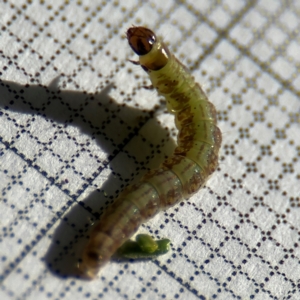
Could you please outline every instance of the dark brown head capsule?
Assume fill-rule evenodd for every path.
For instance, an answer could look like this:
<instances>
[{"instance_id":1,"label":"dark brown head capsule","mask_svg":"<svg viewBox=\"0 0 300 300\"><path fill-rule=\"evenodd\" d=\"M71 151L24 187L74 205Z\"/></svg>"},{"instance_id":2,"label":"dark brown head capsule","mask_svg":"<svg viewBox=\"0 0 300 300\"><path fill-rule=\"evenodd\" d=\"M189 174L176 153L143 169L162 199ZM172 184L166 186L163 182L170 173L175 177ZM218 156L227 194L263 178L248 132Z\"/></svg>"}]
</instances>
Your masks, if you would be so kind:
<instances>
[{"instance_id":1,"label":"dark brown head capsule","mask_svg":"<svg viewBox=\"0 0 300 300\"><path fill-rule=\"evenodd\" d=\"M133 51L139 56L144 55L150 52L153 46L153 45L156 41L156 37L154 33L151 30L144 27L130 27L127 32L127 36L128 42Z\"/></svg>"}]
</instances>

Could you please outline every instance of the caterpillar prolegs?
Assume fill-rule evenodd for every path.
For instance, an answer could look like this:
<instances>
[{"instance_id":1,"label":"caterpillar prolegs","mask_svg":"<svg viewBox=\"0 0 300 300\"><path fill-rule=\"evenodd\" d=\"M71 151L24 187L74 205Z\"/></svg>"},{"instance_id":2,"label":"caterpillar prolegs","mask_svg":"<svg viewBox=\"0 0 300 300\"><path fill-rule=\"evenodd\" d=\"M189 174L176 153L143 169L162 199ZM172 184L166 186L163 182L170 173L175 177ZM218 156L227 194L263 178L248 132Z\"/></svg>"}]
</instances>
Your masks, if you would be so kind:
<instances>
[{"instance_id":1,"label":"caterpillar prolegs","mask_svg":"<svg viewBox=\"0 0 300 300\"><path fill-rule=\"evenodd\" d=\"M89 241L83 253L82 262L79 267L83 277L94 278L102 266L106 263L119 247L135 233L141 224L161 211L174 205L183 199L188 198L201 188L210 174L214 172L218 164L218 154L222 138L220 130L217 126L216 113L215 107L210 102L202 89L185 67L170 52L166 45L151 30L144 27L130 27L127 32L127 37L130 47L139 57L139 61L134 63L140 65L148 74L154 88L166 99L168 111L175 115L175 121L178 129L177 146L173 154L164 161L157 169L149 171L138 183L130 186L118 197L114 203L105 213L99 222L92 230Z\"/></svg>"}]
</instances>

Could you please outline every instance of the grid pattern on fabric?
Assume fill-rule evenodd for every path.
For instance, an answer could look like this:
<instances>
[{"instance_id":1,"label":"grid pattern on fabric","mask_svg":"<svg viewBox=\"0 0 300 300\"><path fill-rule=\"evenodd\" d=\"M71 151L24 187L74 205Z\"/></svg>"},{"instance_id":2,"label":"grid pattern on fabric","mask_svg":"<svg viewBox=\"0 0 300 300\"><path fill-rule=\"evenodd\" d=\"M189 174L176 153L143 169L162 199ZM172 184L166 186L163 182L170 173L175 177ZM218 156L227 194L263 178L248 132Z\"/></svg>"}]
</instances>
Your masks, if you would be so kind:
<instances>
[{"instance_id":1,"label":"grid pattern on fabric","mask_svg":"<svg viewBox=\"0 0 300 300\"><path fill-rule=\"evenodd\" d=\"M38 1L12 0L0 2L0 299L260 299L300 299L300 133L300 1L174 1ZM133 24L149 27L164 38L171 50L192 72L218 110L218 120L223 136L219 167L202 190L190 199L160 214L142 226L139 232L149 233L156 238L169 237L172 241L171 252L152 261L132 262L110 262L99 274L98 278L90 282L76 278L77 263L89 229L125 186L138 180L148 170L160 164L175 148L176 131L173 118L164 111L163 99L145 88L149 83L147 76L140 68L129 63L127 59L135 59L123 33Z\"/></svg>"}]
</instances>

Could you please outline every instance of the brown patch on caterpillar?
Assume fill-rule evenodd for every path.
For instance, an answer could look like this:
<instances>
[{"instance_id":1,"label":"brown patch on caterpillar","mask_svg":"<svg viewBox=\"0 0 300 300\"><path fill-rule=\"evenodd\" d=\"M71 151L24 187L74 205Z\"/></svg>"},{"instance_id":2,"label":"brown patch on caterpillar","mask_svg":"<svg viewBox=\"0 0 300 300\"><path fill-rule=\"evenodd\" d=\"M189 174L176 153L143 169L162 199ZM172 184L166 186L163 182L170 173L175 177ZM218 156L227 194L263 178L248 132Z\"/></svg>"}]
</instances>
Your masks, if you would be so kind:
<instances>
[{"instance_id":1,"label":"brown patch on caterpillar","mask_svg":"<svg viewBox=\"0 0 300 300\"><path fill-rule=\"evenodd\" d=\"M170 99L171 98L175 100L179 103L180 103L181 108L182 107L192 99L189 96L184 93L180 92L176 92L175 94L174 92L170 95Z\"/></svg>"},{"instance_id":2,"label":"brown patch on caterpillar","mask_svg":"<svg viewBox=\"0 0 300 300\"><path fill-rule=\"evenodd\" d=\"M148 219L159 211L160 204L160 200L159 196L157 192L152 185L146 183L141 181L140 183L130 186L124 194L122 192L122 198L118 201L129 201L135 205L138 209L143 218ZM118 205L116 202L116 206Z\"/></svg>"},{"instance_id":3,"label":"brown patch on caterpillar","mask_svg":"<svg viewBox=\"0 0 300 300\"><path fill-rule=\"evenodd\" d=\"M194 194L204 183L206 179L207 175L205 171L201 169L197 163L183 155L175 153L165 161L162 165L167 169L172 170L177 176L180 180L182 187L184 198L187 198Z\"/></svg>"},{"instance_id":4,"label":"brown patch on caterpillar","mask_svg":"<svg viewBox=\"0 0 300 300\"><path fill-rule=\"evenodd\" d=\"M197 123L199 124L195 126L195 123L190 123L183 126L179 133L178 137L178 141L180 141L180 143L184 143L188 141L193 140L205 143L210 145L214 145L217 143L221 144L221 133L219 129L216 125L217 124L212 123L209 121L202 121Z\"/></svg>"},{"instance_id":5,"label":"brown patch on caterpillar","mask_svg":"<svg viewBox=\"0 0 300 300\"><path fill-rule=\"evenodd\" d=\"M214 172L218 165L218 162L217 157L218 159L216 148L207 144L200 142L199 142L196 147L191 147L190 149L182 148L184 147L179 147L175 149L175 154L182 155L186 156L200 166L201 169L205 172L207 176Z\"/></svg>"},{"instance_id":6,"label":"brown patch on caterpillar","mask_svg":"<svg viewBox=\"0 0 300 300\"><path fill-rule=\"evenodd\" d=\"M191 159L201 167L209 175L217 168L218 164L218 153L221 141L221 137L220 132L218 127L216 127L218 133L212 137L214 140L214 144L211 145L207 143L197 140L192 137L189 139L179 140L178 147L175 148L175 154L189 157Z\"/></svg>"},{"instance_id":7,"label":"brown patch on caterpillar","mask_svg":"<svg viewBox=\"0 0 300 300\"><path fill-rule=\"evenodd\" d=\"M115 203L111 208L106 215L114 214L115 219L103 217L100 223L101 224L99 229L104 233L109 236L113 236L117 240L123 239L127 236L128 232L132 230L132 226L133 227L137 226L134 224L140 223L143 219L137 207L131 202L125 199L121 199ZM121 225L128 224L126 227ZM121 226L118 226L119 223Z\"/></svg>"},{"instance_id":8,"label":"brown patch on caterpillar","mask_svg":"<svg viewBox=\"0 0 300 300\"><path fill-rule=\"evenodd\" d=\"M162 79L164 80L160 80L157 82L158 90L159 92L163 94L167 94L171 93L178 84L178 81L174 80L166 79Z\"/></svg>"},{"instance_id":9,"label":"brown patch on caterpillar","mask_svg":"<svg viewBox=\"0 0 300 300\"><path fill-rule=\"evenodd\" d=\"M181 200L183 196L181 183L178 177L173 172L168 169L164 168L165 169L159 169L151 171L143 178L143 182L146 182L150 184L154 187L158 194L160 199L160 209L164 209L174 205L174 204Z\"/></svg>"},{"instance_id":10,"label":"brown patch on caterpillar","mask_svg":"<svg viewBox=\"0 0 300 300\"><path fill-rule=\"evenodd\" d=\"M195 103L183 109L176 114L176 122L182 126L184 126L193 122L201 120L210 120L211 122L216 124L217 120L217 115L216 110L214 106L211 102L204 100L203 100L199 103Z\"/></svg>"}]
</instances>

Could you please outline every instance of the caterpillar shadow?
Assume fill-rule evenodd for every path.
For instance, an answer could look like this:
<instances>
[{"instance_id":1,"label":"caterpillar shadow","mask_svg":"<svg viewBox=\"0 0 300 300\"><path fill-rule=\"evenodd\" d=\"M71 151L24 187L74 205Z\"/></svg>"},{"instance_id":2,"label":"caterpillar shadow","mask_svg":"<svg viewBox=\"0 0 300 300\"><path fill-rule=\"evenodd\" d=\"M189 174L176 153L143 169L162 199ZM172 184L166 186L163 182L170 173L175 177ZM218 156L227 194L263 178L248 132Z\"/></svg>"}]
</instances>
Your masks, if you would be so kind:
<instances>
[{"instance_id":1,"label":"caterpillar shadow","mask_svg":"<svg viewBox=\"0 0 300 300\"><path fill-rule=\"evenodd\" d=\"M4 117L12 112L28 115L29 124L41 121L48 124L54 135L43 141L38 143L39 153L30 158L33 167L53 185L67 195L67 202L63 202L53 218L48 220L47 227L43 238L51 238L51 244L44 256L44 260L50 271L54 274L61 277L77 276L77 264L83 248L87 241L88 232L93 222L100 218L106 207L111 204L118 193L127 185L133 181L137 181L148 169L158 166L168 154L172 152L175 147L173 140L169 138L169 132L154 119L155 110L142 110L117 103L109 94L110 90L118 88L111 83L98 93L91 94L81 91L60 90L57 86L57 82L53 81L49 86L37 85L22 85L13 82L0 80L0 88L1 92L0 107ZM71 146L61 138L61 147L74 147L73 155L69 157L57 156L62 166L55 170L47 170L39 165L37 156L50 151L56 151L52 143L61 133L71 128L75 128L80 131L82 135L86 137L82 144L77 136L66 134L66 141L72 140ZM78 169L77 160L83 160L87 155L95 167L84 170ZM72 169L80 178L77 183L67 181L63 171L67 169ZM21 134L32 136L32 132L29 125ZM93 142L100 148L95 151Z\"/></svg>"}]
</instances>

